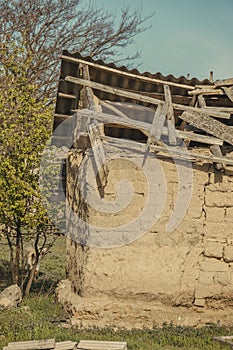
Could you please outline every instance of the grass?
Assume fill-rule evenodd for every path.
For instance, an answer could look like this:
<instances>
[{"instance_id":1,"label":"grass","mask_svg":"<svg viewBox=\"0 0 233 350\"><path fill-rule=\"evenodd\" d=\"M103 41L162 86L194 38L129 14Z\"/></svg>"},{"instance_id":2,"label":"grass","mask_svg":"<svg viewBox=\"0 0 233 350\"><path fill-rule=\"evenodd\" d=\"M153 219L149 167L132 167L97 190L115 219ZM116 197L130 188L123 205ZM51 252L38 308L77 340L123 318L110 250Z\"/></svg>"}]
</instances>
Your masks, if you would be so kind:
<instances>
[{"instance_id":1,"label":"grass","mask_svg":"<svg viewBox=\"0 0 233 350\"><path fill-rule=\"evenodd\" d=\"M61 307L54 301L53 292L58 280L65 277L65 238L59 237L51 251L44 260L41 265L41 275L39 279L35 284L31 295L29 299L23 301L21 305L17 308L6 310L0 310L0 350L9 342L28 340L55 338L56 341L70 340L78 342L82 339L97 340L107 340L126 341L129 350L173 350L177 349L184 350L198 350L229 349L229 347L218 344L212 340L213 336L233 334L233 328L229 328L213 326L200 328L182 327L177 327L170 325L164 325L161 329L157 328L150 330L146 329L140 330L117 330L112 328L106 329L89 329L64 328L64 321L69 317ZM8 252L6 250L1 254L0 269L0 289L9 282L6 257Z\"/></svg>"},{"instance_id":2,"label":"grass","mask_svg":"<svg viewBox=\"0 0 233 350\"><path fill-rule=\"evenodd\" d=\"M175 327L171 325L165 325L160 329L157 328L150 330L145 329L141 330L126 330L106 329L102 330L98 329L82 330L74 328L64 328L61 321L65 320L68 316L61 307L54 302L53 297L46 295L33 295L27 300L26 300L17 308L9 310L4 310L0 312L0 348L13 341L31 340L53 338L57 341L70 340L78 342L82 339L97 340L107 340L126 341L128 345L129 350L152 350L162 349L166 350L185 349L195 350L228 349L228 347L219 345L212 340L212 336L223 335L229 335L233 330L222 327L213 326L201 328L181 327Z\"/></svg>"}]
</instances>

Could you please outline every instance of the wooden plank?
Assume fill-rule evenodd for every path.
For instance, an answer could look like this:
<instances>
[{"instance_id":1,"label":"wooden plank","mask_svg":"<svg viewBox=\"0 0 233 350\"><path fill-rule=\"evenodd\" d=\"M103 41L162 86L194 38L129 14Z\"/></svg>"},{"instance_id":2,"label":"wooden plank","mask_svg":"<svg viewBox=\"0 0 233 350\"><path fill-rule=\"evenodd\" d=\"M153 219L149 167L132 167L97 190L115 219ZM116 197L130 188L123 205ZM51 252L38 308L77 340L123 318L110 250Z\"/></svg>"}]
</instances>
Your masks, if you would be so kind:
<instances>
[{"instance_id":1,"label":"wooden plank","mask_svg":"<svg viewBox=\"0 0 233 350\"><path fill-rule=\"evenodd\" d=\"M179 159L195 161L202 161L204 160L213 163L219 162L230 165L233 165L233 158L223 157L216 157L211 155L207 155L199 153L197 154L189 151L185 148L177 147L174 146L172 147L160 145L151 145L149 149L152 152L160 152L164 154L169 157L171 157L175 159ZM106 136L105 141L110 143L111 145L115 145L119 147L129 148L138 150L144 154L145 152L145 145L141 143L134 141L122 139L113 138L113 137Z\"/></svg>"},{"instance_id":2,"label":"wooden plank","mask_svg":"<svg viewBox=\"0 0 233 350\"><path fill-rule=\"evenodd\" d=\"M81 340L78 345L78 349L80 349L85 350L83 349L92 350L127 350L127 344L126 342L112 341L94 341L96 340L89 341L85 340Z\"/></svg>"},{"instance_id":3,"label":"wooden plank","mask_svg":"<svg viewBox=\"0 0 233 350\"><path fill-rule=\"evenodd\" d=\"M233 85L233 78L229 78L231 79L216 80L214 83L214 84L216 87L227 86Z\"/></svg>"},{"instance_id":4,"label":"wooden plank","mask_svg":"<svg viewBox=\"0 0 233 350\"><path fill-rule=\"evenodd\" d=\"M91 87L85 87L87 95L88 102L90 109L97 111L101 111L101 107L97 101L99 101L97 97L95 96ZM85 64L81 65L82 70L82 74L83 78L90 81L89 67Z\"/></svg>"},{"instance_id":5,"label":"wooden plank","mask_svg":"<svg viewBox=\"0 0 233 350\"><path fill-rule=\"evenodd\" d=\"M38 340L30 341L12 342L8 343L8 350L51 350L55 348L55 340L53 339L49 339L45 340Z\"/></svg>"},{"instance_id":6,"label":"wooden plank","mask_svg":"<svg viewBox=\"0 0 233 350\"><path fill-rule=\"evenodd\" d=\"M198 103L201 109L202 108L206 107L206 104L205 99L201 93L199 96L198 94L197 100L198 98Z\"/></svg>"},{"instance_id":7,"label":"wooden plank","mask_svg":"<svg viewBox=\"0 0 233 350\"><path fill-rule=\"evenodd\" d=\"M133 93L128 91L103 84L98 83L84 79L68 76L64 79L75 84L91 87L95 89L103 91L120 96L126 97L130 99L132 99L143 102L146 102L150 104L157 105L161 103L161 100L156 99L148 96L142 95L138 93ZM194 107L177 104L173 104L173 108L178 110L185 111L193 111L200 112L220 118L224 118L228 119L230 118L230 114L225 113L217 111L217 112L212 108L206 109L202 109Z\"/></svg>"},{"instance_id":8,"label":"wooden plank","mask_svg":"<svg viewBox=\"0 0 233 350\"><path fill-rule=\"evenodd\" d=\"M168 85L164 85L165 104L167 109L166 113L166 117L168 129L168 135L169 143L173 145L177 144L176 134L175 129L175 121L173 107L172 103L172 99L170 89Z\"/></svg>"},{"instance_id":9,"label":"wooden plank","mask_svg":"<svg viewBox=\"0 0 233 350\"><path fill-rule=\"evenodd\" d=\"M55 349L53 350L72 350L76 349L77 342L68 341L64 341L62 342L57 342L55 346Z\"/></svg>"},{"instance_id":10,"label":"wooden plank","mask_svg":"<svg viewBox=\"0 0 233 350\"><path fill-rule=\"evenodd\" d=\"M125 118L114 115L103 113L98 112L94 112L87 110L76 110L76 113L81 115L88 116L93 115L97 119L102 122L106 124L113 124L117 126L122 126L127 128L131 128L139 130L145 134L148 137L151 128L151 124L144 122L134 120L127 117ZM179 130L176 129L177 137L184 139L189 139L194 141L208 144L212 144L223 145L223 141L219 139L210 136L202 135L195 134L191 132ZM167 128L163 128L162 134L166 136L168 135Z\"/></svg>"},{"instance_id":11,"label":"wooden plank","mask_svg":"<svg viewBox=\"0 0 233 350\"><path fill-rule=\"evenodd\" d=\"M232 102L233 100L233 87L228 87L230 88L224 87L222 87L222 88L227 96Z\"/></svg>"},{"instance_id":12,"label":"wooden plank","mask_svg":"<svg viewBox=\"0 0 233 350\"><path fill-rule=\"evenodd\" d=\"M103 188L107 185L108 168L106 164L106 157L102 141L98 122L94 119L88 126L88 133L90 140L96 165L98 172L101 187Z\"/></svg>"},{"instance_id":13,"label":"wooden plank","mask_svg":"<svg viewBox=\"0 0 233 350\"><path fill-rule=\"evenodd\" d=\"M130 118L127 115L114 106L109 103L108 103L104 101L100 101L100 103L103 107L104 106L110 110L114 112L118 115L124 118Z\"/></svg>"},{"instance_id":14,"label":"wooden plank","mask_svg":"<svg viewBox=\"0 0 233 350\"><path fill-rule=\"evenodd\" d=\"M220 336L216 337L212 337L214 338L212 339L222 344L224 344L230 346L230 348L233 348L233 336Z\"/></svg>"},{"instance_id":15,"label":"wooden plank","mask_svg":"<svg viewBox=\"0 0 233 350\"><path fill-rule=\"evenodd\" d=\"M210 148L210 152L215 156L219 157L223 157L222 150L221 152L220 146L216 145L211 145ZM214 164L216 169L219 170L223 170L225 168L224 165L225 164L220 163L216 163Z\"/></svg>"},{"instance_id":16,"label":"wooden plank","mask_svg":"<svg viewBox=\"0 0 233 350\"><path fill-rule=\"evenodd\" d=\"M233 114L233 108L231 107L216 107L206 106L205 109L208 113L208 110L212 110L214 108L215 111L218 112L224 112L228 113ZM222 116L221 118L224 119L231 119L227 117L228 118L226 118ZM209 115L211 114L210 112Z\"/></svg>"},{"instance_id":17,"label":"wooden plank","mask_svg":"<svg viewBox=\"0 0 233 350\"><path fill-rule=\"evenodd\" d=\"M166 117L164 109L165 107L165 105L161 106L163 105L159 104L156 110L149 133L148 139L147 142L147 147L148 147L153 143L158 143L160 139L162 134L165 121Z\"/></svg>"},{"instance_id":18,"label":"wooden plank","mask_svg":"<svg viewBox=\"0 0 233 350\"><path fill-rule=\"evenodd\" d=\"M189 95L200 95L198 94L207 95L224 95L224 92L220 89L211 89L207 88L209 89L205 88L207 89L202 88L204 89L198 89L191 91L188 92Z\"/></svg>"},{"instance_id":19,"label":"wooden plank","mask_svg":"<svg viewBox=\"0 0 233 350\"><path fill-rule=\"evenodd\" d=\"M172 157L179 156L179 158L194 160L206 160L211 162L212 163L221 163L231 165L233 165L233 158L223 157L218 157L209 155L199 154L194 153L187 150L180 149L177 147L166 147L166 148L162 146L152 145L150 150L165 152L163 153L168 153L172 155Z\"/></svg>"},{"instance_id":20,"label":"wooden plank","mask_svg":"<svg viewBox=\"0 0 233 350\"><path fill-rule=\"evenodd\" d=\"M64 60L69 61L74 63L78 63L85 64L92 67L103 70L123 76L125 76L143 81L153 83L167 84L168 85L186 89L191 90L195 89L194 88L194 87L190 85L181 84L173 82L167 81L162 80L148 77L127 72L117 69L106 66L105 66L91 62L76 58L67 56L62 54L61 58Z\"/></svg>"},{"instance_id":21,"label":"wooden plank","mask_svg":"<svg viewBox=\"0 0 233 350\"><path fill-rule=\"evenodd\" d=\"M220 122L206 115L194 112L183 112L180 118L185 121L194 126L204 131L233 145L233 130L232 130L227 126Z\"/></svg>"}]
</instances>

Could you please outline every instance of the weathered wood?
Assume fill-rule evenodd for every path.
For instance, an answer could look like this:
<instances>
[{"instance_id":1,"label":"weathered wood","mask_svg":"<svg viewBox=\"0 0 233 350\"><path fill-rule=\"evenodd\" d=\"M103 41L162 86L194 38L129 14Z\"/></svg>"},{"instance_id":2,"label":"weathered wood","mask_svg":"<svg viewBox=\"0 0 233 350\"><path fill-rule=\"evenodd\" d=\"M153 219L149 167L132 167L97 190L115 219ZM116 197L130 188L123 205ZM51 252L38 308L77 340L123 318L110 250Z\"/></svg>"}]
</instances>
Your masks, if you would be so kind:
<instances>
[{"instance_id":1,"label":"weathered wood","mask_svg":"<svg viewBox=\"0 0 233 350\"><path fill-rule=\"evenodd\" d=\"M128 118L128 116L124 113L118 109L114 106L109 103L102 101L100 102L102 106L104 106L110 110L114 112L118 115L124 118Z\"/></svg>"},{"instance_id":2,"label":"weathered wood","mask_svg":"<svg viewBox=\"0 0 233 350\"><path fill-rule=\"evenodd\" d=\"M91 87L85 87L86 90L89 107L91 109L95 111L101 111L101 107L97 101L99 101L97 97L95 96ZM82 74L83 78L90 81L89 67L85 64L82 64L81 66L82 70Z\"/></svg>"},{"instance_id":3,"label":"weathered wood","mask_svg":"<svg viewBox=\"0 0 233 350\"><path fill-rule=\"evenodd\" d=\"M212 110L213 109L217 112L224 112L228 113L233 114L233 108L231 107L218 107L206 106L205 109L208 113L208 110ZM227 117L221 116L222 119L230 119L229 117L225 118ZM210 116L210 113L209 114Z\"/></svg>"},{"instance_id":4,"label":"weathered wood","mask_svg":"<svg viewBox=\"0 0 233 350\"><path fill-rule=\"evenodd\" d=\"M55 340L53 339L49 339L45 340L38 340L30 341L12 342L8 343L8 345L7 349L10 350L50 350L55 348Z\"/></svg>"},{"instance_id":5,"label":"weathered wood","mask_svg":"<svg viewBox=\"0 0 233 350\"><path fill-rule=\"evenodd\" d=\"M152 152L159 152L163 153L167 156L171 157L175 159L180 159L194 161L202 161L204 160L213 163L219 162L230 165L233 165L233 158L223 157L217 157L210 155L205 155L201 153L197 154L189 151L185 148L177 147L174 146L172 147L160 145L151 145L149 149ZM109 142L112 145L116 145L117 147L128 148L139 151L143 154L145 153L145 144L140 143L135 141L114 138L107 136L105 138L105 142Z\"/></svg>"},{"instance_id":6,"label":"weathered wood","mask_svg":"<svg viewBox=\"0 0 233 350\"><path fill-rule=\"evenodd\" d=\"M143 133L148 137L151 128L151 124L131 119L127 117L125 118L114 115L103 113L98 112L94 112L87 110L77 110L76 113L80 115L89 116L93 115L97 119L107 124L114 124L117 126L122 126L128 128L133 128L139 130ZM177 137L184 139L189 139L198 142L209 144L213 144L222 145L223 141L219 139L213 137L202 135L195 134L191 132L179 130L176 129ZM162 134L166 136L168 135L167 128L163 128Z\"/></svg>"},{"instance_id":7,"label":"weathered wood","mask_svg":"<svg viewBox=\"0 0 233 350\"><path fill-rule=\"evenodd\" d=\"M108 169L106 162L106 157L102 141L98 122L94 119L88 126L88 133L90 140L96 166L98 173L101 187L103 188L105 187L107 183Z\"/></svg>"},{"instance_id":8,"label":"weathered wood","mask_svg":"<svg viewBox=\"0 0 233 350\"><path fill-rule=\"evenodd\" d=\"M147 147L148 147L153 143L158 143L161 137L163 130L164 124L166 117L164 109L165 109L165 105L162 106L160 103L157 108L155 113L154 116L150 130L147 142Z\"/></svg>"},{"instance_id":9,"label":"weathered wood","mask_svg":"<svg viewBox=\"0 0 233 350\"><path fill-rule=\"evenodd\" d=\"M55 346L55 349L53 350L72 350L76 349L77 342L76 344L76 342L68 341L64 341L62 342L57 342Z\"/></svg>"},{"instance_id":10,"label":"weathered wood","mask_svg":"<svg viewBox=\"0 0 233 350\"><path fill-rule=\"evenodd\" d=\"M197 97L200 108L202 108L206 107L206 104L205 99L201 93L200 95L197 96L199 97Z\"/></svg>"},{"instance_id":11,"label":"weathered wood","mask_svg":"<svg viewBox=\"0 0 233 350\"><path fill-rule=\"evenodd\" d=\"M210 148L210 152L215 156L219 157L223 157L222 150L221 152L220 146L216 145L211 145ZM216 169L219 170L223 170L225 168L224 164L220 163L216 163L214 164Z\"/></svg>"},{"instance_id":12,"label":"weathered wood","mask_svg":"<svg viewBox=\"0 0 233 350\"><path fill-rule=\"evenodd\" d=\"M232 102L233 100L233 87L228 87L230 88L224 87L222 87L222 88L227 96Z\"/></svg>"},{"instance_id":13,"label":"weathered wood","mask_svg":"<svg viewBox=\"0 0 233 350\"><path fill-rule=\"evenodd\" d=\"M110 72L115 73L122 76L126 76L132 78L147 82L165 84L172 86L174 86L185 89L192 90L194 89L194 87L190 85L181 84L173 82L167 81L162 80L148 77L127 72L107 66L105 66L91 62L76 58L67 56L62 54L61 58L64 60L72 62L77 63L85 64L92 67Z\"/></svg>"},{"instance_id":14,"label":"weathered wood","mask_svg":"<svg viewBox=\"0 0 233 350\"><path fill-rule=\"evenodd\" d=\"M213 337L213 341L214 340L222 344L229 345L231 349L232 347L233 349L233 336L220 336L216 337Z\"/></svg>"},{"instance_id":15,"label":"weathered wood","mask_svg":"<svg viewBox=\"0 0 233 350\"><path fill-rule=\"evenodd\" d=\"M232 130L227 126L220 122L206 115L194 112L183 112L180 118L184 120L190 124L204 131L233 145L233 130Z\"/></svg>"},{"instance_id":16,"label":"weathered wood","mask_svg":"<svg viewBox=\"0 0 233 350\"><path fill-rule=\"evenodd\" d=\"M83 349L92 350L127 350L127 344L126 342L112 341L93 341L81 340L78 345L78 350L80 349L85 350Z\"/></svg>"},{"instance_id":17,"label":"weathered wood","mask_svg":"<svg viewBox=\"0 0 233 350\"><path fill-rule=\"evenodd\" d=\"M175 145L177 142L176 138L175 125L174 110L173 112L172 99L170 89L168 85L164 85L164 90L166 110L166 115L168 130L168 137L170 144Z\"/></svg>"},{"instance_id":18,"label":"weathered wood","mask_svg":"<svg viewBox=\"0 0 233 350\"><path fill-rule=\"evenodd\" d=\"M231 79L216 80L214 83L214 84L216 87L227 86L233 85L233 78L229 78Z\"/></svg>"},{"instance_id":19,"label":"weathered wood","mask_svg":"<svg viewBox=\"0 0 233 350\"><path fill-rule=\"evenodd\" d=\"M220 89L215 89L209 88L211 89L207 88L206 89L202 88L204 89L198 89L191 91L188 92L189 95L200 95L198 94L207 95L224 95L224 92Z\"/></svg>"},{"instance_id":20,"label":"weathered wood","mask_svg":"<svg viewBox=\"0 0 233 350\"><path fill-rule=\"evenodd\" d=\"M205 160L209 161L213 163L221 163L231 165L233 165L233 158L222 157L218 157L209 155L199 154L194 153L187 150L180 149L176 147L166 147L166 148L162 146L152 145L151 150L164 152L172 155L172 157L178 156L182 159L195 160L199 161L200 160Z\"/></svg>"},{"instance_id":21,"label":"weathered wood","mask_svg":"<svg viewBox=\"0 0 233 350\"><path fill-rule=\"evenodd\" d=\"M74 131L74 147L78 149L83 149L90 148L91 144L90 143L90 139L88 135L88 126L90 122L90 116L86 116L80 115L76 113L75 117L76 123L75 122L76 125Z\"/></svg>"},{"instance_id":22,"label":"weathered wood","mask_svg":"<svg viewBox=\"0 0 233 350\"><path fill-rule=\"evenodd\" d=\"M103 84L98 83L84 79L67 76L65 80L73 83L85 86L91 87L95 89L103 91L120 96L126 97L131 99L149 103L155 105L161 104L161 100L160 100L137 93L133 93L128 91ZM200 113L211 115L220 118L224 118L228 119L230 118L230 114L225 113L217 111L217 113L212 107L207 109L208 108L201 109L194 107L187 106L173 103L173 108L178 110L185 111L191 111L202 112Z\"/></svg>"}]
</instances>

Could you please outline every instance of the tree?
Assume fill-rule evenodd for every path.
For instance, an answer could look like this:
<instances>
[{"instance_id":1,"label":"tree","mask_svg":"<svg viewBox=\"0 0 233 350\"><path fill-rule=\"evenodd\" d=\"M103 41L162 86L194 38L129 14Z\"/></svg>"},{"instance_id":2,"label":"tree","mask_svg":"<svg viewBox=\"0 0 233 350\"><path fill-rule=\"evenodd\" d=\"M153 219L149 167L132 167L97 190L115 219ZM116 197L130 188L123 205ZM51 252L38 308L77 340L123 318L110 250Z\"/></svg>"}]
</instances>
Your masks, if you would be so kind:
<instances>
[{"instance_id":1,"label":"tree","mask_svg":"<svg viewBox=\"0 0 233 350\"><path fill-rule=\"evenodd\" d=\"M4 227L4 231L10 250L10 263L12 278L12 282L23 286L25 265L24 244L26 239L34 238L34 245L36 252L36 260L34 265L39 262L40 254L40 243L44 248L47 238L45 234L51 226L45 210L41 202L38 182L40 159L45 143L50 134L52 125L52 108L46 105L46 100L37 101L34 95L38 88L35 84L29 84L27 80L27 68L31 62L25 59L23 64L19 63L25 55L24 49L19 49L14 45L5 47L4 43L2 43L1 51L4 56L4 50L8 50L8 59L6 65L0 65L0 120L1 126L0 143L0 225ZM30 290L30 286L33 276L34 271L30 273L27 289Z\"/></svg>"},{"instance_id":2,"label":"tree","mask_svg":"<svg viewBox=\"0 0 233 350\"><path fill-rule=\"evenodd\" d=\"M32 83L38 84L40 88L37 92L38 98L45 96L49 98L55 96L56 84L58 76L58 69L57 69L59 58L63 49L79 51L82 55L89 55L96 58L107 59L115 61L127 59L127 62L138 57L139 53L137 52L130 57L123 57L123 49L134 42L135 36L146 30L149 26L145 24L152 15L143 17L140 10L131 10L127 8L121 10L119 22L114 14L102 8L97 8L89 0L8 0L10 1L0 0L0 10L1 16L0 37L2 41L12 39L18 42L26 51L27 59L32 58L30 64L27 68L27 79ZM8 56L6 52L6 58L1 57L2 60L7 60Z\"/></svg>"},{"instance_id":3,"label":"tree","mask_svg":"<svg viewBox=\"0 0 233 350\"><path fill-rule=\"evenodd\" d=\"M0 120L2 127L0 138L0 221L10 249L10 261L12 278L12 282L24 286L25 257L24 248L25 239L33 238L36 255L34 267L30 272L25 293L29 293L36 265L39 261L41 251L47 242L47 233L52 227L42 203L38 184L40 159L43 149L52 129L52 110L59 71L58 62L63 49L78 51L84 55L89 55L96 58L109 59L116 61L123 58L122 50L134 41L135 36L147 29L146 22L152 16L142 17L140 10L121 9L121 19L117 22L115 16L102 8L96 8L89 0L0 0L0 9L1 15L0 24ZM126 60L132 60L139 56L137 52Z\"/></svg>"}]
</instances>

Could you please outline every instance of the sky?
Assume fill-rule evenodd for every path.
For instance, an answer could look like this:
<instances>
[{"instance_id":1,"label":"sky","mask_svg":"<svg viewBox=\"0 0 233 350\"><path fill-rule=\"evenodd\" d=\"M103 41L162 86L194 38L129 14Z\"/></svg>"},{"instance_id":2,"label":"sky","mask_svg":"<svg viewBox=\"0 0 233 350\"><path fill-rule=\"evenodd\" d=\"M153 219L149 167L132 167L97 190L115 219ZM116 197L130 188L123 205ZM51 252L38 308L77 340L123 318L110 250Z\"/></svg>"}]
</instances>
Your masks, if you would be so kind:
<instances>
[{"instance_id":1,"label":"sky","mask_svg":"<svg viewBox=\"0 0 233 350\"><path fill-rule=\"evenodd\" d=\"M210 71L214 71L214 79L233 78L233 0L97 0L98 5L116 13L116 18L120 13L120 9L129 6L132 8L141 8L144 15L150 14L155 12L154 16L150 19L151 29L139 35L135 39L135 44L127 49L129 53L137 49L141 50L141 58L139 62L143 63L137 68L142 72L148 71L152 73L160 72L164 75L172 74L177 77L184 75L190 74L190 78L195 77L201 79L208 78Z\"/></svg>"}]
</instances>

